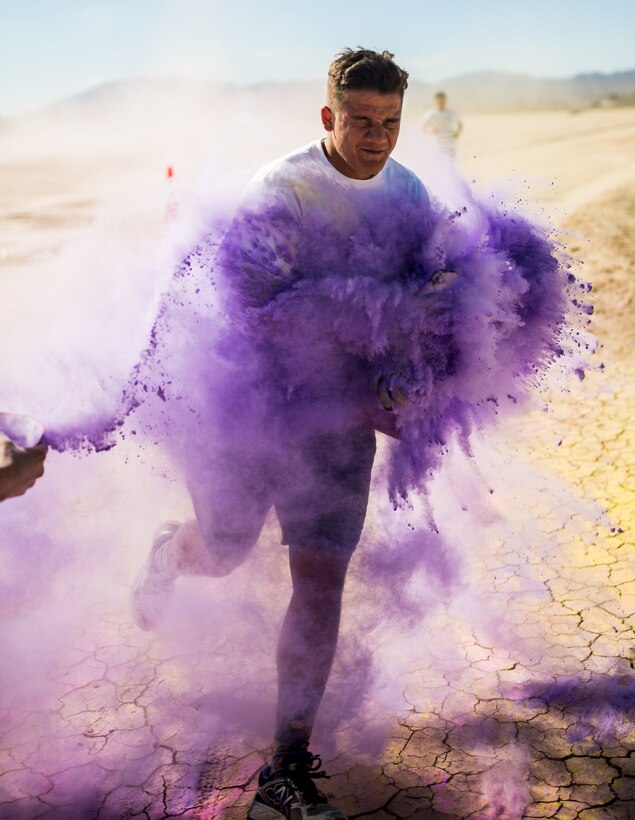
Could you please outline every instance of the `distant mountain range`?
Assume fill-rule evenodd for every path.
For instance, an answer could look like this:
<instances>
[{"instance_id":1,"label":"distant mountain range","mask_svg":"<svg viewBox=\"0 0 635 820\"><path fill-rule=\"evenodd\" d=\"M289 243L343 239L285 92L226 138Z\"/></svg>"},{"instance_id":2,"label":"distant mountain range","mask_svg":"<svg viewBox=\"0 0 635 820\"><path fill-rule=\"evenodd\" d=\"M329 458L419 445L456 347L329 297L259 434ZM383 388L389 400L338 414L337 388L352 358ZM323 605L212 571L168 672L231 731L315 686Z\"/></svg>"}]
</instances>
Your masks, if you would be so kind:
<instances>
[{"instance_id":1,"label":"distant mountain range","mask_svg":"<svg viewBox=\"0 0 635 820\"><path fill-rule=\"evenodd\" d=\"M0 118L0 164L30 157L86 157L107 154L122 157L142 157L155 164L166 161L181 164L232 150L244 158L245 166L254 170L269 157L313 140L319 124L319 110L324 101L325 85L324 81L272 83L247 86L235 86L186 79L160 78L120 81L98 86L16 118ZM555 109L574 111L596 107L635 105L635 70L611 74L588 74L565 79L545 79L491 72L453 77L434 84L412 80L405 99L405 121L419 120L423 111L432 105L434 92L442 89L448 94L450 106L462 113L520 111Z\"/></svg>"},{"instance_id":2,"label":"distant mountain range","mask_svg":"<svg viewBox=\"0 0 635 820\"><path fill-rule=\"evenodd\" d=\"M446 91L451 105L466 111L534 110L635 104L635 69L609 74L596 73L582 74L563 79L541 78L526 75L495 72L481 72L447 78L435 84L412 80L406 97L409 110L428 108L437 89ZM325 84L319 81L274 83L246 86L234 86L204 81L166 78L119 81L99 86L67 98L25 116L29 118L49 114L107 113L124 107L139 114L145 108L163 104L176 110L185 102L203 106L220 104L259 109L261 103L269 103L277 97L284 98L286 104L298 105L305 111L309 102L313 111L317 100L321 103ZM3 118L0 111L0 127L10 124L11 118Z\"/></svg>"},{"instance_id":3,"label":"distant mountain range","mask_svg":"<svg viewBox=\"0 0 635 820\"><path fill-rule=\"evenodd\" d=\"M416 96L430 96L436 90L444 90L455 105L465 111L527 110L587 107L603 105L635 104L635 69L611 74L592 73L561 79L531 77L526 75L491 72L476 73L449 78L432 88L430 84L412 83Z\"/></svg>"}]
</instances>

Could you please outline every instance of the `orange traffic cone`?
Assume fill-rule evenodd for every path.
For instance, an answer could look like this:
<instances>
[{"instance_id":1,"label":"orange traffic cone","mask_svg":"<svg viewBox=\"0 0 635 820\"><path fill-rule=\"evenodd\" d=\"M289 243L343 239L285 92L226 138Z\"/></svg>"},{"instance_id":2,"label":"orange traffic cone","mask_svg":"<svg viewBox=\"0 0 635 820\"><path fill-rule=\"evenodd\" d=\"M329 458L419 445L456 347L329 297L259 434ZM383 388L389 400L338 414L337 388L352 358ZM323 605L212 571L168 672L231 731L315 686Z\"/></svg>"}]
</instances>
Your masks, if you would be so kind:
<instances>
[{"instance_id":1,"label":"orange traffic cone","mask_svg":"<svg viewBox=\"0 0 635 820\"><path fill-rule=\"evenodd\" d=\"M176 218L178 211L178 206L176 200L174 188L174 174L173 167L169 164L166 174L168 186L166 201L165 222L171 222Z\"/></svg>"}]
</instances>

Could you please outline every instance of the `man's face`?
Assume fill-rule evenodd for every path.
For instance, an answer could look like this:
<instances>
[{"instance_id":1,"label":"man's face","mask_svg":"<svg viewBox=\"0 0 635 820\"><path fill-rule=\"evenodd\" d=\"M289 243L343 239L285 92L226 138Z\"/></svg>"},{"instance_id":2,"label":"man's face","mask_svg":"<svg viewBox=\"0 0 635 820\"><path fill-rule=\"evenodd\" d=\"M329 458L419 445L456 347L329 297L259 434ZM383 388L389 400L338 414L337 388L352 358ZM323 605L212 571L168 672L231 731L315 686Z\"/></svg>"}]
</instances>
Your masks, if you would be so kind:
<instances>
[{"instance_id":1,"label":"man's face","mask_svg":"<svg viewBox=\"0 0 635 820\"><path fill-rule=\"evenodd\" d=\"M340 102L331 107L324 107L321 112L323 125L328 134L326 148L329 159L336 169L346 176L356 179L368 179L380 172L395 147L399 133L401 117L402 97L400 93L387 94L369 90L354 90L346 93Z\"/></svg>"},{"instance_id":2,"label":"man's face","mask_svg":"<svg viewBox=\"0 0 635 820\"><path fill-rule=\"evenodd\" d=\"M440 94L435 97L436 102L436 106L439 111L445 110L446 106L446 95Z\"/></svg>"}]
</instances>

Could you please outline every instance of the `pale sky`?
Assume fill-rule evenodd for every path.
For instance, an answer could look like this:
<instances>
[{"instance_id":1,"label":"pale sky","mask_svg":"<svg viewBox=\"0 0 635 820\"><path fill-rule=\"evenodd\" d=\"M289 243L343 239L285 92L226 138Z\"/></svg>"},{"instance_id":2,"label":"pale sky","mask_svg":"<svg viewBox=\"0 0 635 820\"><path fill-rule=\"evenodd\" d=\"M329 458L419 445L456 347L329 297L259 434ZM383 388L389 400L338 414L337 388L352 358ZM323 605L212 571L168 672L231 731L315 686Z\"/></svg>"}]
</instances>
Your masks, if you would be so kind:
<instances>
[{"instance_id":1,"label":"pale sky","mask_svg":"<svg viewBox=\"0 0 635 820\"><path fill-rule=\"evenodd\" d=\"M555 78L596 71L611 72L635 68L635 2L631 0L441 0L396 0L392 5L386 0L322 0L310 3L299 0L61 0L0 0L0 116L16 115L99 84L136 77L184 76L228 82L245 83L323 78L334 54L345 46L389 49L414 79L431 81L476 71L495 70Z\"/></svg>"}]
</instances>

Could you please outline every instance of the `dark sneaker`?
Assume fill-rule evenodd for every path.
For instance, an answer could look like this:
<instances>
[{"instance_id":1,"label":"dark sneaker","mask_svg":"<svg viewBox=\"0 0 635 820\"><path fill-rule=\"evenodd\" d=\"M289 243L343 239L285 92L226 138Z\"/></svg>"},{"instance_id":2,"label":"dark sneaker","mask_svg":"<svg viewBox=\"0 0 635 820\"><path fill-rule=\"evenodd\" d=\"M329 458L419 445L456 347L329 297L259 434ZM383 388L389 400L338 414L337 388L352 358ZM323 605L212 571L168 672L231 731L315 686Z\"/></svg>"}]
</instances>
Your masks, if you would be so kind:
<instances>
[{"instance_id":1,"label":"dark sneaker","mask_svg":"<svg viewBox=\"0 0 635 820\"><path fill-rule=\"evenodd\" d=\"M279 768L274 771L270 766L265 767L259 774L258 790L248 813L249 820L278 820L283 817L292 820L346 820L346 815L336 808L328 804L326 797L317 790L314 779L328 777L323 771L319 771L322 764L320 757L307 752L298 752L285 756Z\"/></svg>"},{"instance_id":2,"label":"dark sneaker","mask_svg":"<svg viewBox=\"0 0 635 820\"><path fill-rule=\"evenodd\" d=\"M167 571L157 560L159 548L170 540L180 526L178 522L169 521L162 525L155 537L148 557L136 577L132 587L130 600L131 614L137 626L144 631L152 630L158 626L165 616L168 604L174 589L175 575Z\"/></svg>"}]
</instances>

